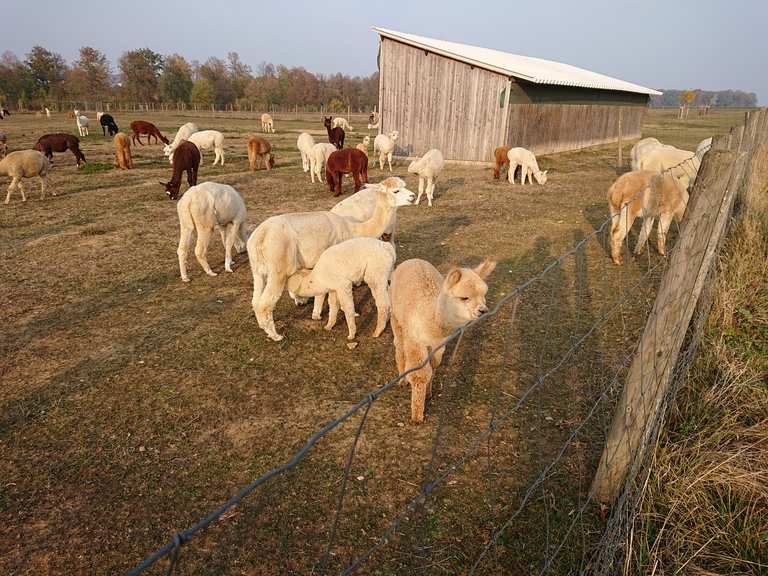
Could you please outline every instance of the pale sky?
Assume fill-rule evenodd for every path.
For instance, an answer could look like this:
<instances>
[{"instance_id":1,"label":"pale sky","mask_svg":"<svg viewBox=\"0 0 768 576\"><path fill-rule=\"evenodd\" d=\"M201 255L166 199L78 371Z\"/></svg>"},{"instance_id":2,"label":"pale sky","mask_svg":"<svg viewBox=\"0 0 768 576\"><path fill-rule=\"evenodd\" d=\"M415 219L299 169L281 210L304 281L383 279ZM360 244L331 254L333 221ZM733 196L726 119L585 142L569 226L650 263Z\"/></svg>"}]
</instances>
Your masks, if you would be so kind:
<instances>
[{"instance_id":1,"label":"pale sky","mask_svg":"<svg viewBox=\"0 0 768 576\"><path fill-rule=\"evenodd\" d=\"M738 89L757 93L761 104L768 104L768 0L545 0L399 1L389 0L339 1L284 1L132 0L127 2L80 0L75 3L46 0L31 3L16 1L2 2L3 29L0 50L11 50L22 58L35 43L62 54L71 63L81 45L90 45L105 52L115 68L118 56L128 49L147 47L163 54L178 53L190 60L203 61L212 55L225 58L228 51L235 51L255 69L261 61L303 67L313 72L366 75L376 71L378 37L370 28L375 25L410 33L560 61L654 88Z\"/></svg>"}]
</instances>

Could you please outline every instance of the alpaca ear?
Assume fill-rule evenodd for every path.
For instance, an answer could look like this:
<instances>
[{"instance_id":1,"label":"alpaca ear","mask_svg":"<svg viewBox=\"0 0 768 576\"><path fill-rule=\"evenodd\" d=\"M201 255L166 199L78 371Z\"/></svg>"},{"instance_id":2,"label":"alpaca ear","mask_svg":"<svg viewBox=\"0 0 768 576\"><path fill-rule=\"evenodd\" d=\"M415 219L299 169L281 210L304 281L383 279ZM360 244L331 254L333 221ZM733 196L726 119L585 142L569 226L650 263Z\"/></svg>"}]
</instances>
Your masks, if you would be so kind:
<instances>
[{"instance_id":1,"label":"alpaca ear","mask_svg":"<svg viewBox=\"0 0 768 576\"><path fill-rule=\"evenodd\" d=\"M496 262L487 259L476 267L474 269L475 273L483 279L485 279L492 273L496 266Z\"/></svg>"},{"instance_id":2,"label":"alpaca ear","mask_svg":"<svg viewBox=\"0 0 768 576\"><path fill-rule=\"evenodd\" d=\"M445 288L449 289L455 285L460 281L461 277L461 270L458 268L452 268L446 277L444 283Z\"/></svg>"}]
</instances>

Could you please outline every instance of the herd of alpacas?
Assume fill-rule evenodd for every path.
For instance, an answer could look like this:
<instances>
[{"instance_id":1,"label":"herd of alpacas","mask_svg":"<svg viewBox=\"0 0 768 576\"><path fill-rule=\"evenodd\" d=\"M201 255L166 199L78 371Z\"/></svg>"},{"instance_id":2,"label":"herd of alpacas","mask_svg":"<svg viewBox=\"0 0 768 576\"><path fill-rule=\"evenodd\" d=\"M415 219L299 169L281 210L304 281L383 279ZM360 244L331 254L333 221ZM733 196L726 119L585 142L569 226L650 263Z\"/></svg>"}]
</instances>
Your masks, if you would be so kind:
<instances>
[{"instance_id":1,"label":"herd of alpacas","mask_svg":"<svg viewBox=\"0 0 768 576\"><path fill-rule=\"evenodd\" d=\"M345 118L322 118L329 142L316 142L311 134L302 131L297 140L302 168L312 182L325 180L334 196L340 196L342 175L353 175L355 193L335 205L332 210L281 214L265 219L249 235L246 225L246 203L233 186L215 182L196 183L203 151L214 151L214 164L225 165L224 134L215 130L200 130L192 121L182 125L170 142L152 122L132 121L130 138L120 131L111 114L97 114L104 133L114 137L116 167L132 170L131 143L142 145L141 135L162 143L172 168L171 180L162 183L169 198L177 200L180 236L177 252L181 281L190 282L186 263L194 241L194 255L207 276L217 276L207 261L208 244L218 228L225 251L224 270L232 273L235 252L247 252L253 279L252 309L259 327L272 340L281 341L272 313L285 290L297 305L314 298L312 318L320 321L328 301L327 331L336 325L339 309L343 312L350 341L357 335L353 288L363 282L370 289L378 314L373 336L381 336L389 322L393 333L396 365L399 374L425 364L405 377L411 388L411 419L422 423L434 371L441 363L443 349L438 346L454 331L486 313L487 280L496 263L487 259L475 268L453 267L445 276L424 259L409 259L396 266L395 237L398 207L419 204L423 193L432 207L436 182L446 163L439 149L431 149L408 165L408 173L418 176L418 196L408 189L404 180L392 175L375 184L368 183L368 135L353 148L344 148L345 132L353 129ZM711 145L711 138L702 142L694 153L676 148L647 137L631 148L631 171L619 177L607 191L611 218L611 257L616 264L622 264L622 244L636 218L644 220L634 253L641 254L658 217L657 244L659 254L665 254L665 239L672 219L682 220L688 200L688 191L698 172L702 157ZM0 173L12 177L5 200L7 205L16 186L26 202L22 179L39 177L43 199L54 152L71 151L79 166L86 162L78 137L65 133L43 134L32 149L7 153L7 136L0 131ZM499 179L505 166L510 185L519 171L520 182L547 184L547 171L540 170L535 154L523 148L504 146L496 148L493 177ZM247 143L249 169L272 169L276 161L269 140L255 135ZM373 142L374 156L378 154L380 170L391 169L398 135L397 130L377 135ZM76 110L72 113L80 137L88 136L89 119ZM268 114L261 115L263 133L275 134L274 119ZM378 114L372 113L369 128L380 126ZM180 185L185 172L189 187L183 194Z\"/></svg>"}]
</instances>

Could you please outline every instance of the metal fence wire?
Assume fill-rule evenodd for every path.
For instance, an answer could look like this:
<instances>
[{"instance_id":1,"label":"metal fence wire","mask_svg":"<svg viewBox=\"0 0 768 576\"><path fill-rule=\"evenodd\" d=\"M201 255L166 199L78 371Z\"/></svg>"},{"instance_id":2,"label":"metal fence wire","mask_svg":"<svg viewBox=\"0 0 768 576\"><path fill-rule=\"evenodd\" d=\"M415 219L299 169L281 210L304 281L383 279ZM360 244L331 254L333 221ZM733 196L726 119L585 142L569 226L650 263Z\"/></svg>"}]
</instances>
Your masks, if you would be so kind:
<instances>
[{"instance_id":1,"label":"metal fence wire","mask_svg":"<svg viewBox=\"0 0 768 576\"><path fill-rule=\"evenodd\" d=\"M499 265L542 270L499 298L488 313L454 332L420 365L372 390L307 438L289 459L258 477L215 510L178 534L127 572L137 576L165 558L167 575L182 570L187 556L194 555L192 566L205 565L213 572L234 561L229 549L256 548L259 557L226 570L251 574L274 573L341 574L365 573L480 574L515 573L524 574L615 574L622 561L626 527L674 386L659 395L653 388L640 389L639 410L624 413L626 431L643 423L642 434L617 436L615 412L625 380L636 373L679 381L691 361L707 311L707 290L700 299L701 283L682 283L681 269L711 282L711 241L719 244L721 220L729 214L734 196L717 189L727 162L750 156L743 135L721 138L705 156L683 224L669 233L677 238L664 258L647 251L621 268L610 263L610 231L618 216L597 221L591 233L574 232L572 248L552 260L548 244L541 240L518 262ZM373 420L385 417L377 409L409 374L427 364L443 348L448 352L436 376L428 423L407 431L422 454L399 476L385 467L398 460L397 451L418 448L365 434ZM622 453L630 454L626 480L610 512L593 477L596 471L610 469ZM197 551L193 543L238 505L254 520L234 536L220 544L207 537ZM669 311L698 306L691 328ZM686 342L682 352L674 347L656 352L655 339ZM672 296L655 292L659 284L685 286ZM694 234L707 240L694 245L682 239ZM295 495L308 492L318 499L314 504ZM635 243L635 235L626 235L625 252ZM617 437L623 450L608 450ZM315 482L326 473L335 480Z\"/></svg>"}]
</instances>

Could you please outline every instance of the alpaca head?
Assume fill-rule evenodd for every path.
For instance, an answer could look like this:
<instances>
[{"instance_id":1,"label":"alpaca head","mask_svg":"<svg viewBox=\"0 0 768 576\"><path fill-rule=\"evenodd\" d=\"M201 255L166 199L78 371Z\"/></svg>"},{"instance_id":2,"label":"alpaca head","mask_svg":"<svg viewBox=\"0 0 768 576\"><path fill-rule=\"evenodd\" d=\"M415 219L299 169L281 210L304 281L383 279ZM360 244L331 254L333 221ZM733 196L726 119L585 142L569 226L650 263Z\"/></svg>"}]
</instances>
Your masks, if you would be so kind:
<instances>
[{"instance_id":1,"label":"alpaca head","mask_svg":"<svg viewBox=\"0 0 768 576\"><path fill-rule=\"evenodd\" d=\"M160 185L163 186L166 193L171 200L175 200L179 198L180 185L175 185L171 182L173 181L165 182L160 181Z\"/></svg>"},{"instance_id":2,"label":"alpaca head","mask_svg":"<svg viewBox=\"0 0 768 576\"><path fill-rule=\"evenodd\" d=\"M547 174L548 170L544 170L546 171L538 171L534 173L534 177L536 180L538 184L543 185L547 182Z\"/></svg>"},{"instance_id":3,"label":"alpaca head","mask_svg":"<svg viewBox=\"0 0 768 576\"><path fill-rule=\"evenodd\" d=\"M412 204L415 198L415 194L406 187L405 181L398 177L389 177L379 183L374 185L387 195L387 200L390 206L398 207Z\"/></svg>"},{"instance_id":4,"label":"alpaca head","mask_svg":"<svg viewBox=\"0 0 768 576\"><path fill-rule=\"evenodd\" d=\"M170 157L172 153L172 149L170 145L169 144L165 144L163 150L164 156L169 157Z\"/></svg>"},{"instance_id":5,"label":"alpaca head","mask_svg":"<svg viewBox=\"0 0 768 576\"><path fill-rule=\"evenodd\" d=\"M306 297L303 292L309 290L311 286L311 278L309 278L312 270L306 269L300 269L288 278L287 283L287 288L289 292L289 296L293 299L296 304L306 303Z\"/></svg>"},{"instance_id":6,"label":"alpaca head","mask_svg":"<svg viewBox=\"0 0 768 576\"><path fill-rule=\"evenodd\" d=\"M332 126L332 117L324 117L324 126L327 128L331 128Z\"/></svg>"},{"instance_id":7,"label":"alpaca head","mask_svg":"<svg viewBox=\"0 0 768 576\"><path fill-rule=\"evenodd\" d=\"M487 293L488 287L485 280L495 268L496 264L494 261L486 260L473 269L454 267L444 279L439 298L444 321L452 329L462 326L480 317L488 311L485 298Z\"/></svg>"},{"instance_id":8,"label":"alpaca head","mask_svg":"<svg viewBox=\"0 0 768 576\"><path fill-rule=\"evenodd\" d=\"M390 140L396 141L399 135L399 131L395 130L394 130L389 133Z\"/></svg>"}]
</instances>

